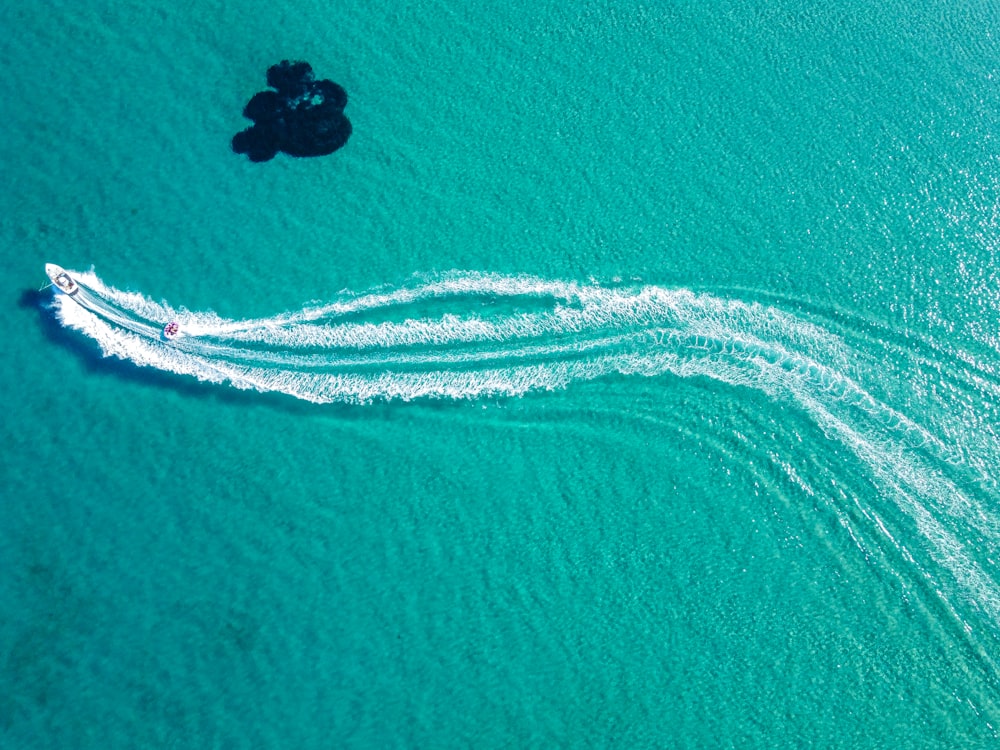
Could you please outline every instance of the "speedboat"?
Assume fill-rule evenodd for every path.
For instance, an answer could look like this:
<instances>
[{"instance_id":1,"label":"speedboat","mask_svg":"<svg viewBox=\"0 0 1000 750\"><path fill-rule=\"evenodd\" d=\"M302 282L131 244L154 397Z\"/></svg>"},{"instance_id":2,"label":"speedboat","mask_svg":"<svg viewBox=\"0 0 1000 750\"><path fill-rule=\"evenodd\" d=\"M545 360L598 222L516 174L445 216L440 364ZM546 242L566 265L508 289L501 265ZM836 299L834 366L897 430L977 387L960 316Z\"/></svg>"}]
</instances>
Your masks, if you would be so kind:
<instances>
[{"instance_id":1,"label":"speedboat","mask_svg":"<svg viewBox=\"0 0 1000 750\"><path fill-rule=\"evenodd\" d=\"M165 326L163 330L164 339L171 340L180 335L180 327L178 321L170 321Z\"/></svg>"},{"instance_id":2,"label":"speedboat","mask_svg":"<svg viewBox=\"0 0 1000 750\"><path fill-rule=\"evenodd\" d=\"M61 267L52 263L47 263L45 266L46 273L53 285L62 292L68 295L73 295L78 292L80 287L74 279Z\"/></svg>"}]
</instances>

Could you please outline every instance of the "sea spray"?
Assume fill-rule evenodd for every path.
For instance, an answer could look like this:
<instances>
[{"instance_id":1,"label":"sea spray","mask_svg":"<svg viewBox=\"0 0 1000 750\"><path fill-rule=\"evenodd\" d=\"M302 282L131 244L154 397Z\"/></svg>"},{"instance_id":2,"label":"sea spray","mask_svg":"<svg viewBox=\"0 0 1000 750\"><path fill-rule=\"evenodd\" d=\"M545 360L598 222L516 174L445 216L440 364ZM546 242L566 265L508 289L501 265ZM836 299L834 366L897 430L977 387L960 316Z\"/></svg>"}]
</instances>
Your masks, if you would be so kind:
<instances>
[{"instance_id":1,"label":"sea spray","mask_svg":"<svg viewBox=\"0 0 1000 750\"><path fill-rule=\"evenodd\" d=\"M607 286L492 274L454 272L360 294L341 293L336 299L262 319L234 320L176 309L140 294L111 288L93 273L73 273L83 288L72 298L57 293L54 302L60 321L94 339L105 354L154 368L245 389L279 392L317 403L436 398L461 399L521 395L533 390L567 388L573 381L623 375L702 377L756 390L799 407L831 438L847 446L869 469L905 522L918 531L922 549L901 548L882 513L865 511L890 547L912 560L961 621L959 602L965 602L1000 628L1000 583L992 571L1000 549L1000 521L996 509L979 501L974 486L989 481L987 467L998 464L994 443L978 442L976 452L938 436L953 434L965 417L958 415L952 423L923 424L875 397L864 385L876 376L842 335L772 306L657 286ZM169 342L161 336L164 324L179 320L183 335ZM911 413L940 412L911 401ZM982 375L974 370L964 387L973 388Z\"/></svg>"}]
</instances>

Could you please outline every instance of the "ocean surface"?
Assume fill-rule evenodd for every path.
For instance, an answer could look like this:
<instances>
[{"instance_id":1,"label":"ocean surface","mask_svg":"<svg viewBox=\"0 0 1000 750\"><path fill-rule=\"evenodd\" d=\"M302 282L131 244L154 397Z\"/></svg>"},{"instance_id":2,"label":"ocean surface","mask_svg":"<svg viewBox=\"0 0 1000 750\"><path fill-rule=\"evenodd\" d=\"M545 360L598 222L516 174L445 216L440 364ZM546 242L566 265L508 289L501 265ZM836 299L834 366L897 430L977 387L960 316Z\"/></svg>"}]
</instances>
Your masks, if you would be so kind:
<instances>
[{"instance_id":1,"label":"ocean surface","mask_svg":"<svg viewBox=\"0 0 1000 750\"><path fill-rule=\"evenodd\" d=\"M1000 210L1000 18L993 3L897 2L340 2L28 0L0 5L0 62L3 72L0 211L3 450L0 456L0 748L64 748L995 747L1000 733L1000 288L997 281ZM229 148L247 102L280 59L302 60L349 92L350 142L331 156L252 163ZM46 261L67 267L82 286L73 299L44 288ZM171 319L183 333L170 342L160 332Z\"/></svg>"}]
</instances>

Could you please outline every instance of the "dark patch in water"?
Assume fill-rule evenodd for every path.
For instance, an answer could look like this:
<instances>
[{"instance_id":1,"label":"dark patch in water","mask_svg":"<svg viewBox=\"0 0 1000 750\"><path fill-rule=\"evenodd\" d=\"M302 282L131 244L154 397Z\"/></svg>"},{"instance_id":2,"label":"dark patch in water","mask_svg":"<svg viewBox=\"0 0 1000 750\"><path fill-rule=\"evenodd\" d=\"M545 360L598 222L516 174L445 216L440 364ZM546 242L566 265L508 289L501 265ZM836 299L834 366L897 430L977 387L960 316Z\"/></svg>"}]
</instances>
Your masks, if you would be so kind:
<instances>
[{"instance_id":1,"label":"dark patch in water","mask_svg":"<svg viewBox=\"0 0 1000 750\"><path fill-rule=\"evenodd\" d=\"M319 156L330 154L345 145L352 132L351 123L343 113L348 97L344 88L330 80L316 80L309 63L284 61L267 69L267 83L273 89L254 94L242 113L254 122L253 126L235 135L232 141L232 149L238 153L245 153L251 161L260 162L270 160L280 151L295 157Z\"/></svg>"}]
</instances>

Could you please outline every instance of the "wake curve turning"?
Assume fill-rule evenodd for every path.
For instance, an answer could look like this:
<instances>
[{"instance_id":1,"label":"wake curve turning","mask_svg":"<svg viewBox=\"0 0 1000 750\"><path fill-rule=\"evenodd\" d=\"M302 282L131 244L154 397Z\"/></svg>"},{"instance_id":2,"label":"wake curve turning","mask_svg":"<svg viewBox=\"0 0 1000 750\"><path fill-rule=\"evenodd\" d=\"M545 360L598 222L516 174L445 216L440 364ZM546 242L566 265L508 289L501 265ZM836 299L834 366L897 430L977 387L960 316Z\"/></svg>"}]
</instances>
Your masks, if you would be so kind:
<instances>
[{"instance_id":1,"label":"wake curve turning","mask_svg":"<svg viewBox=\"0 0 1000 750\"><path fill-rule=\"evenodd\" d=\"M963 420L924 426L874 397L861 383L873 376L843 338L811 322L770 306L658 286L621 287L545 280L532 277L456 272L358 295L343 293L335 300L262 319L226 320L213 313L179 311L142 295L109 287L94 273L73 273L81 288L73 298L57 293L53 301L60 322L93 338L107 356L244 389L280 392L315 403L367 403L375 400L517 396L532 390L563 388L575 380L621 375L704 377L761 391L774 399L796 403L831 437L845 444L866 465L920 535L922 545L952 583L932 582L953 591L997 626L1000 622L1000 582L992 575L992 561L1000 552L1000 516L965 487L991 481L980 467L996 466L1000 453L992 442L978 442L975 462L969 462L969 446L958 447L936 435L952 435ZM160 337L165 322L178 319L185 335L169 342ZM971 482L956 480L952 468L958 465L974 475ZM874 523L886 530L876 512Z\"/></svg>"}]
</instances>

